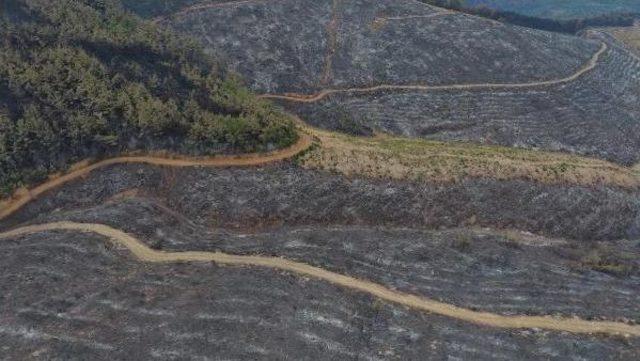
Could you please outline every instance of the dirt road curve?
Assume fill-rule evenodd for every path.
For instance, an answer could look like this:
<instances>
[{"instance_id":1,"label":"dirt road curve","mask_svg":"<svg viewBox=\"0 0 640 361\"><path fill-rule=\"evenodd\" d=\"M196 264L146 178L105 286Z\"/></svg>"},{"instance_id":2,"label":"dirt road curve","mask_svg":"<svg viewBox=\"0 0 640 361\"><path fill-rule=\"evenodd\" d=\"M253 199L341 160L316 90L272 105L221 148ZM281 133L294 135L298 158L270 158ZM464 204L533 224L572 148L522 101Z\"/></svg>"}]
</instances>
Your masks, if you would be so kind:
<instances>
[{"instance_id":1,"label":"dirt road curve","mask_svg":"<svg viewBox=\"0 0 640 361\"><path fill-rule=\"evenodd\" d=\"M22 194L5 201L0 202L0 220L4 219L17 211L33 199L48 191L87 174L97 169L114 164L137 163L142 163L162 166L181 167L191 167L195 166L214 167L260 165L290 158L310 147L312 143L311 136L299 131L299 140L290 147L269 153L259 153L231 156L217 156L205 158L171 158L148 156L125 156L107 159L73 171L57 178L52 179Z\"/></svg>"},{"instance_id":2,"label":"dirt road curve","mask_svg":"<svg viewBox=\"0 0 640 361\"><path fill-rule=\"evenodd\" d=\"M311 103L319 101L332 94L341 93L364 93L389 90L414 91L476 90L481 89L490 89L499 90L528 88L557 85L567 83L575 80L596 67L601 56L608 48L607 44L603 42L599 50L576 72L571 75L564 78L541 81L522 83L490 83L468 84L434 85L402 85L384 84L370 87L337 89L326 89L314 94L287 93L283 94L264 94L259 96L260 98L285 100L294 102Z\"/></svg>"},{"instance_id":3,"label":"dirt road curve","mask_svg":"<svg viewBox=\"0 0 640 361\"><path fill-rule=\"evenodd\" d=\"M252 256L242 256L216 252L165 252L153 250L131 235L105 225L69 222L57 222L23 227L0 234L0 239L9 239L40 232L51 231L74 231L95 233L107 237L116 244L125 247L141 261L155 263L192 262L215 262L223 265L264 267L289 272L322 280L339 286L366 293L378 298L414 309L437 314L485 326L510 329L535 328L575 333L608 334L640 337L640 325L631 325L619 322L603 321L591 321L575 318L559 318L544 316L508 316L476 311L393 290L375 283L350 277L298 262L276 257Z\"/></svg>"}]
</instances>

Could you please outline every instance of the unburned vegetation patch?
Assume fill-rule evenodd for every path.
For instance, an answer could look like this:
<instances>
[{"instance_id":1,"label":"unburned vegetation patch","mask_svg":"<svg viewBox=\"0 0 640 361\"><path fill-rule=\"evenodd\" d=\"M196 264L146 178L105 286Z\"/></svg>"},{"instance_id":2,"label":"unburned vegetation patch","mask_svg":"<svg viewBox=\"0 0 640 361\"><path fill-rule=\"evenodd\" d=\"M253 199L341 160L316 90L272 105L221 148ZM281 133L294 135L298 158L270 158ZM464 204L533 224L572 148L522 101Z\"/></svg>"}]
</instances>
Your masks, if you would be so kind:
<instances>
[{"instance_id":1,"label":"unburned vegetation patch","mask_svg":"<svg viewBox=\"0 0 640 361\"><path fill-rule=\"evenodd\" d=\"M339 173L349 176L361 176L416 181L454 182L469 178L488 178L500 180L509 180L520 179L553 184L600 185L609 185L635 189L640 183L638 176L633 170L605 161L567 154L458 142L445 142L402 138L381 134L368 138L356 137L319 130L313 130L314 134L320 139L321 145L301 156L298 162L305 168L325 170Z\"/></svg>"}]
</instances>

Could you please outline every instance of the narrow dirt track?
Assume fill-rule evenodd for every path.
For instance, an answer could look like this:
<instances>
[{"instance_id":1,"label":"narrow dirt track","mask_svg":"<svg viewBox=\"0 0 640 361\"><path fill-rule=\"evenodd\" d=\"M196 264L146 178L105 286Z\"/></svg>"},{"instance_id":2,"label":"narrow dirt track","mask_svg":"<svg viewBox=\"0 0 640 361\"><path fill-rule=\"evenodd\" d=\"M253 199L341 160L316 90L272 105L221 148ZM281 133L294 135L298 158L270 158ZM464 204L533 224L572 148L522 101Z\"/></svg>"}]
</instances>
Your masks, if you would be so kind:
<instances>
[{"instance_id":1,"label":"narrow dirt track","mask_svg":"<svg viewBox=\"0 0 640 361\"><path fill-rule=\"evenodd\" d=\"M187 14L191 12L208 9L235 6L247 4L263 2L268 0L234 0L236 1L231 1L216 3L212 3L198 4L186 7L172 14L165 16L160 16L152 19L151 21L154 23L159 23L173 16L179 16Z\"/></svg>"},{"instance_id":2,"label":"narrow dirt track","mask_svg":"<svg viewBox=\"0 0 640 361\"><path fill-rule=\"evenodd\" d=\"M280 270L314 278L357 291L369 294L375 297L411 308L485 326L509 329L527 329L534 328L575 333L620 335L640 337L640 325L631 325L619 322L605 321L591 321L575 318L558 318L546 316L508 316L472 310L414 295L393 290L378 284L329 271L303 263L276 257L234 255L218 252L165 252L153 250L134 237L121 231L105 225L99 224L67 222L57 222L18 228L0 234L0 239L9 239L31 234L49 231L75 231L99 234L108 238L116 244L125 247L140 261L155 263L192 262L213 262L224 265L243 266L254 266Z\"/></svg>"},{"instance_id":3,"label":"narrow dirt track","mask_svg":"<svg viewBox=\"0 0 640 361\"><path fill-rule=\"evenodd\" d=\"M378 91L435 91L458 90L471 90L488 89L501 90L531 88L564 84L575 80L596 67L600 57L609 47L603 41L599 50L579 69L575 73L563 78L521 83L489 83L434 85L422 84L404 85L384 84L368 87L358 87L339 89L325 89L313 94L294 93L274 94L262 94L257 97L265 99L276 99L294 102L311 103L319 101L330 95L340 93L368 93ZM185 8L169 16L178 16L205 9L219 8L266 1L268 0L239 0L219 3L197 4ZM415 1L421 4L440 11L433 14L382 18L378 18L373 21L401 20L415 18L425 18L436 17L445 15L460 14L460 12L427 4L419 1ZM335 14L338 0L334 0L332 10L334 14L328 27L329 33L329 43L335 48L335 28L337 20ZM325 56L325 64L321 83L326 83L330 78L331 60L335 50L330 49ZM156 23L166 19L166 17L159 17L151 20Z\"/></svg>"},{"instance_id":4,"label":"narrow dirt track","mask_svg":"<svg viewBox=\"0 0 640 361\"><path fill-rule=\"evenodd\" d=\"M324 59L323 71L320 84L326 85L332 80L333 59L335 55L338 41L338 29L339 29L341 20L338 11L341 5L341 0L333 0L331 10L331 19L326 26L326 34L327 50Z\"/></svg>"},{"instance_id":5,"label":"narrow dirt track","mask_svg":"<svg viewBox=\"0 0 640 361\"><path fill-rule=\"evenodd\" d=\"M456 13L452 11L444 11L440 12L426 15L408 15L404 16L386 17L379 17L374 20L375 21L394 21L401 20L420 19L424 19L437 17L449 15L455 15Z\"/></svg>"},{"instance_id":6,"label":"narrow dirt track","mask_svg":"<svg viewBox=\"0 0 640 361\"><path fill-rule=\"evenodd\" d=\"M290 147L269 153L258 153L233 156L217 156L205 158L171 158L148 156L125 156L107 159L78 169L57 178L52 179L24 193L7 200L0 202L0 221L19 210L32 200L46 192L87 174L97 169L116 164L139 163L162 166L181 167L192 167L196 166L211 167L242 166L249 166L260 165L277 161L288 159L309 148L312 143L312 138L303 132L299 132L299 140Z\"/></svg>"},{"instance_id":7,"label":"narrow dirt track","mask_svg":"<svg viewBox=\"0 0 640 361\"><path fill-rule=\"evenodd\" d=\"M326 89L314 94L287 93L283 94L264 94L259 96L259 98L284 100L294 102L311 103L319 101L330 95L338 93L366 93L378 91L398 90L405 91L434 91L457 90L468 90L489 89L500 90L530 88L557 85L567 83L575 80L596 67L601 56L608 48L607 44L602 42L599 50L593 55L589 61L585 64L576 72L571 75L564 78L542 81L523 83L489 83L467 84L437 85L400 85L384 84L370 87L337 89Z\"/></svg>"},{"instance_id":8,"label":"narrow dirt track","mask_svg":"<svg viewBox=\"0 0 640 361\"><path fill-rule=\"evenodd\" d=\"M158 23L170 17L184 15L193 12L201 10L217 8L221 8L233 6L237 6L247 4L258 3L268 1L275 1L273 0L233 0L224 2L204 3L197 4L183 8L172 14L165 16L160 16L152 19L151 22ZM435 6L418 1L414 1L421 5L428 6L429 8L442 10L444 12L459 13L459 12L452 10Z\"/></svg>"}]
</instances>

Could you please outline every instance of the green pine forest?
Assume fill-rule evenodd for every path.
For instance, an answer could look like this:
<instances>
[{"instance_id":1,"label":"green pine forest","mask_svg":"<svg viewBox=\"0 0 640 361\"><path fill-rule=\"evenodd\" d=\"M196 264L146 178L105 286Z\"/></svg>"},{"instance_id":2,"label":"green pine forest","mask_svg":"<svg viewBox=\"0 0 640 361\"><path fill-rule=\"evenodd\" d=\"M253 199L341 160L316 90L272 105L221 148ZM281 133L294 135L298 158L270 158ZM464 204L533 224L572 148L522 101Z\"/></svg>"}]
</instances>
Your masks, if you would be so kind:
<instances>
[{"instance_id":1,"label":"green pine forest","mask_svg":"<svg viewBox=\"0 0 640 361\"><path fill-rule=\"evenodd\" d=\"M160 28L128 11L116 0L11 0L0 4L0 196L7 196L18 187L31 185L42 180L50 173L63 170L75 161L87 158L99 158L135 150L164 150L197 155L265 151L287 146L295 142L297 137L293 123L289 117L265 101L257 99L234 74L228 72L212 57L204 54L196 42Z\"/></svg>"}]
</instances>

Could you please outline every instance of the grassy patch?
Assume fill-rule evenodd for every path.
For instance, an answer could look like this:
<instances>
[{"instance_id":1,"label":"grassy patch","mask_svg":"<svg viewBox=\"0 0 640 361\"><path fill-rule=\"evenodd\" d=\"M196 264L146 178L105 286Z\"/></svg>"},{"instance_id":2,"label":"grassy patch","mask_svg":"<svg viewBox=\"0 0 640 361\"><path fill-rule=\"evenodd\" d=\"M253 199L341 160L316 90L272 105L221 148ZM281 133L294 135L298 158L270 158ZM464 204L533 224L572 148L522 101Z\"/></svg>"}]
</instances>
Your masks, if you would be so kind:
<instances>
[{"instance_id":1,"label":"grassy patch","mask_svg":"<svg viewBox=\"0 0 640 361\"><path fill-rule=\"evenodd\" d=\"M303 167L332 171L349 176L360 176L418 181L453 182L471 178L489 178L503 180L522 179L545 183L587 185L611 185L634 189L639 183L636 173L630 169L604 161L562 153L546 152L498 146L490 146L459 142L444 142L402 138L383 135L368 138L356 137L324 131L314 130L314 135L321 139L321 146L310 151L298 160Z\"/></svg>"},{"instance_id":2,"label":"grassy patch","mask_svg":"<svg viewBox=\"0 0 640 361\"><path fill-rule=\"evenodd\" d=\"M637 25L633 27L617 28L610 31L610 32L615 38L623 43L633 52L640 57L640 25Z\"/></svg>"}]
</instances>

